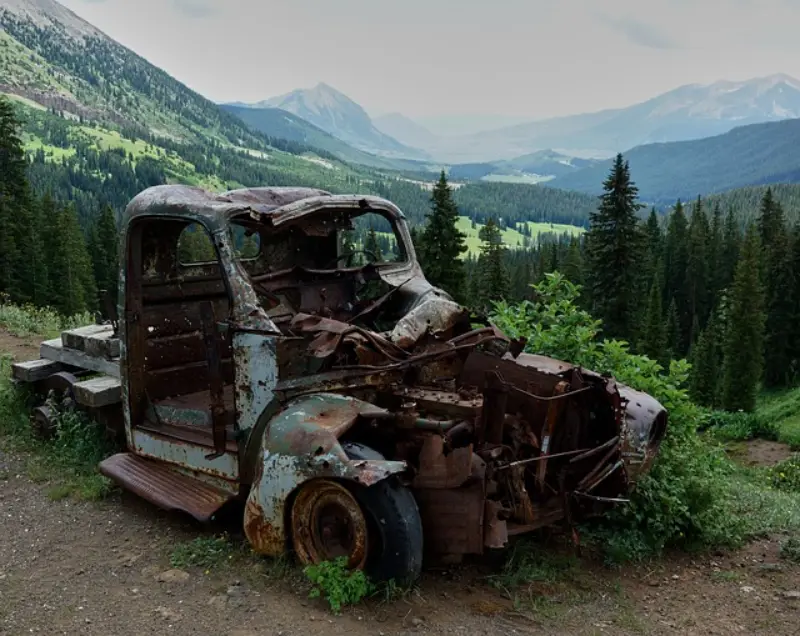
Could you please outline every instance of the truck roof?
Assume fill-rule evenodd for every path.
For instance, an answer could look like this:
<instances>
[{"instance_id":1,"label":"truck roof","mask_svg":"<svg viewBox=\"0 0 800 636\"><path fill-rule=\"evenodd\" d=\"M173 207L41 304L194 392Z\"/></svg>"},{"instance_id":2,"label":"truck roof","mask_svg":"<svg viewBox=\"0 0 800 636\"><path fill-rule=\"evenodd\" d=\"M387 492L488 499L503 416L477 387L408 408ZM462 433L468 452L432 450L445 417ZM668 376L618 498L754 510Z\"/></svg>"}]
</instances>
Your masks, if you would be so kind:
<instances>
[{"instance_id":1,"label":"truck roof","mask_svg":"<svg viewBox=\"0 0 800 636\"><path fill-rule=\"evenodd\" d=\"M222 225L229 217L248 211L267 216L274 225L323 208L358 208L380 209L397 218L404 218L402 212L392 203L379 197L360 195L335 195L321 189L293 187L268 187L246 188L219 193L213 193L201 188L183 185L158 185L146 189L131 200L126 209L124 224L129 224L134 218L142 216L165 216L189 218L213 225Z\"/></svg>"}]
</instances>

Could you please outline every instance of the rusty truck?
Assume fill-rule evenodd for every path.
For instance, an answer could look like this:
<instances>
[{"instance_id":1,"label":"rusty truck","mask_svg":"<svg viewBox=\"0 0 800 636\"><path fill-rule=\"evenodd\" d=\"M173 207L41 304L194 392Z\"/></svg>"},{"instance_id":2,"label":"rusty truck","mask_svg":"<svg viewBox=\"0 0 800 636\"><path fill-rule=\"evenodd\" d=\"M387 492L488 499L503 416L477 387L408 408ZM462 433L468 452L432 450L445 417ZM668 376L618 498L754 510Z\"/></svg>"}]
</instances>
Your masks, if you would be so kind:
<instances>
[{"instance_id":1,"label":"rusty truck","mask_svg":"<svg viewBox=\"0 0 800 636\"><path fill-rule=\"evenodd\" d=\"M293 552L302 564L316 563L340 557L378 579L415 580L425 559L457 559L505 546L512 537L560 522L568 526L626 500L637 480L651 466L667 427L667 411L653 398L588 369L524 351L524 342L509 339L489 321L476 317L427 280L419 264L404 214L390 201L374 196L340 195L309 188L254 188L215 193L178 184L151 187L131 199L121 223L119 283L114 321L63 332L61 338L41 343L40 359L13 365L14 378L66 394L123 437L125 450L100 462L99 472L156 505L208 521L228 503L239 501L245 536L255 552L272 556ZM42 432L53 427L53 409L40 403L32 418Z\"/></svg>"}]
</instances>

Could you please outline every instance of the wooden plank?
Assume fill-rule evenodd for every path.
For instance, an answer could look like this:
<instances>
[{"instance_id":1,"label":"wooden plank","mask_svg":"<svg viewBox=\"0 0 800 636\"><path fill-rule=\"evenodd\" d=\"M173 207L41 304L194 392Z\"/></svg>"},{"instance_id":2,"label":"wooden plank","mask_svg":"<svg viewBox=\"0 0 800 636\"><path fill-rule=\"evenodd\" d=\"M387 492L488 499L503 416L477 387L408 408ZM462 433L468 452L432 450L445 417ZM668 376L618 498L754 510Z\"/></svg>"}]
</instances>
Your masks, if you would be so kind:
<instances>
[{"instance_id":1,"label":"wooden plank","mask_svg":"<svg viewBox=\"0 0 800 636\"><path fill-rule=\"evenodd\" d=\"M81 351L85 351L85 342L87 338L99 335L109 331L113 331L112 325L97 325L95 324L63 331L61 335L62 343L64 347Z\"/></svg>"},{"instance_id":2,"label":"wooden plank","mask_svg":"<svg viewBox=\"0 0 800 636\"><path fill-rule=\"evenodd\" d=\"M12 364L12 377L19 381L29 383L36 382L44 379L55 373L62 371L64 367L60 362L44 359L39 359L30 361L16 363Z\"/></svg>"},{"instance_id":3,"label":"wooden plank","mask_svg":"<svg viewBox=\"0 0 800 636\"><path fill-rule=\"evenodd\" d=\"M85 341L85 350L87 354L98 357L112 358L116 358L120 356L120 343L119 338L115 336L112 328L108 332L87 337Z\"/></svg>"},{"instance_id":4,"label":"wooden plank","mask_svg":"<svg viewBox=\"0 0 800 636\"><path fill-rule=\"evenodd\" d=\"M73 391L76 399L79 403L89 407L96 408L116 404L121 402L121 385L119 379L109 376L101 376L73 384Z\"/></svg>"},{"instance_id":5,"label":"wooden plank","mask_svg":"<svg viewBox=\"0 0 800 636\"><path fill-rule=\"evenodd\" d=\"M116 378L120 377L119 359L109 360L88 355L84 352L63 347L62 338L55 339L43 342L40 347L40 358L59 362L87 370L99 372Z\"/></svg>"}]
</instances>

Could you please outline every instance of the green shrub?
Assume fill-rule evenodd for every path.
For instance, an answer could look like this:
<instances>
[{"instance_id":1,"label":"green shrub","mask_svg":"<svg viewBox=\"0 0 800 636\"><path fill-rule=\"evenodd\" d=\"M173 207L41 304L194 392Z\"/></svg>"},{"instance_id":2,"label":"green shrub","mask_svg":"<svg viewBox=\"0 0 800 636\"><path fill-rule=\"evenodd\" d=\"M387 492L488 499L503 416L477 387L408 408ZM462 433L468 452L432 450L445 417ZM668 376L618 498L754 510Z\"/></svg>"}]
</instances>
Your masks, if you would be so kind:
<instances>
[{"instance_id":1,"label":"green shrub","mask_svg":"<svg viewBox=\"0 0 800 636\"><path fill-rule=\"evenodd\" d=\"M327 600L332 611L336 614L340 614L343 606L356 604L377 590L376 586L370 582L363 570L348 570L346 557L340 557L334 560L306 566L303 571L313 585L309 598L317 598L321 596Z\"/></svg>"},{"instance_id":2,"label":"green shrub","mask_svg":"<svg viewBox=\"0 0 800 636\"><path fill-rule=\"evenodd\" d=\"M755 413L745 412L710 411L704 414L698 426L699 430L708 430L716 440L725 442L732 441L743 441L757 438L777 441L779 432L772 422Z\"/></svg>"},{"instance_id":3,"label":"green shrub","mask_svg":"<svg viewBox=\"0 0 800 636\"><path fill-rule=\"evenodd\" d=\"M492 319L508 336L527 336L526 351L562 359L602 373L609 373L622 383L652 395L667 409L670 417L667 432L652 470L642 477L631 495L631 504L614 509L584 531L604 546L607 556L615 560L635 559L659 553L667 546L733 545L745 538L746 520L731 514L734 494L728 480L734 468L721 450L703 441L696 431L703 411L690 401L685 388L690 367L686 361L672 361L668 369L647 357L631 353L626 342L599 339L601 324L576 305L580 289L555 272L534 288L537 299L513 305L503 302L496 303Z\"/></svg>"},{"instance_id":4,"label":"green shrub","mask_svg":"<svg viewBox=\"0 0 800 636\"><path fill-rule=\"evenodd\" d=\"M796 563L800 563L800 536L792 536L781 544L780 553L781 557Z\"/></svg>"},{"instance_id":5,"label":"green shrub","mask_svg":"<svg viewBox=\"0 0 800 636\"><path fill-rule=\"evenodd\" d=\"M75 409L72 404L52 392L46 401L55 414L55 435L50 440L40 440L34 436L30 418L31 410L34 404L33 395L27 387L13 385L10 380L11 357L0 355L0 437L5 445L32 453L27 469L41 481L55 481L59 484L50 490L51 496L59 499L69 494L84 499L100 499L112 490L112 482L97 472L97 464L114 451L114 446L108 438L104 429L83 412Z\"/></svg>"},{"instance_id":6,"label":"green shrub","mask_svg":"<svg viewBox=\"0 0 800 636\"><path fill-rule=\"evenodd\" d=\"M777 489L788 492L800 494L800 454L796 454L791 457L769 468L768 473L772 486Z\"/></svg>"},{"instance_id":7,"label":"green shrub","mask_svg":"<svg viewBox=\"0 0 800 636\"><path fill-rule=\"evenodd\" d=\"M10 333L17 336L41 335L46 336L55 336L63 330L94 323L94 316L88 312L69 317L64 317L51 308L41 308L30 305L20 306L5 302L0 296L0 326Z\"/></svg>"}]
</instances>

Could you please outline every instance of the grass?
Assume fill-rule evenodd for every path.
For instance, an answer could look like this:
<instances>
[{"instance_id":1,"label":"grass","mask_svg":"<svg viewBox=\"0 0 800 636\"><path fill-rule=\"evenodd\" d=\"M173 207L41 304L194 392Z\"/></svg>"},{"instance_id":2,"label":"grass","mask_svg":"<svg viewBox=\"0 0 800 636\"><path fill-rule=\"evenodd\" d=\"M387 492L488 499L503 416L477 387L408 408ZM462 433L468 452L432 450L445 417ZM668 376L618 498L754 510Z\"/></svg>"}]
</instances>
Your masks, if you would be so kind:
<instances>
[{"instance_id":1,"label":"grass","mask_svg":"<svg viewBox=\"0 0 800 636\"><path fill-rule=\"evenodd\" d=\"M170 562L173 567L178 568L196 567L208 570L232 560L239 550L225 534L220 536L201 537L182 543L175 547L170 556Z\"/></svg>"},{"instance_id":2,"label":"grass","mask_svg":"<svg viewBox=\"0 0 800 636\"><path fill-rule=\"evenodd\" d=\"M787 444L794 450L800 450L800 387L790 390L766 393L760 399L756 413L759 419L766 423L777 431L777 440Z\"/></svg>"},{"instance_id":3,"label":"grass","mask_svg":"<svg viewBox=\"0 0 800 636\"><path fill-rule=\"evenodd\" d=\"M739 581L740 577L739 573L735 571L714 571L711 576L713 580L720 582L735 582Z\"/></svg>"},{"instance_id":4,"label":"grass","mask_svg":"<svg viewBox=\"0 0 800 636\"><path fill-rule=\"evenodd\" d=\"M50 308L38 308L30 306L18 306L5 302L0 296L0 327L4 329L13 335L21 337L33 335L39 335L47 337L56 337L61 331L79 326L94 323L94 317L88 312L69 317L64 317Z\"/></svg>"},{"instance_id":5,"label":"grass","mask_svg":"<svg viewBox=\"0 0 800 636\"><path fill-rule=\"evenodd\" d=\"M523 540L515 545L511 550L502 571L489 579L491 585L504 592L513 603L515 608L531 611L546 618L555 619L561 612L565 603L579 602L587 586L582 579L587 573L580 568L577 558L571 554L565 554L529 540Z\"/></svg>"},{"instance_id":6,"label":"grass","mask_svg":"<svg viewBox=\"0 0 800 636\"><path fill-rule=\"evenodd\" d=\"M780 552L781 558L791 561L795 563L800 563L800 535L792 535L781 544Z\"/></svg>"},{"instance_id":7,"label":"grass","mask_svg":"<svg viewBox=\"0 0 800 636\"><path fill-rule=\"evenodd\" d=\"M27 389L14 386L10 380L10 370L11 360L9 356L0 356L0 449L25 452L27 456L26 472L31 481L50 484L47 494L50 499L56 501L68 498L83 500L97 500L106 496L114 489L112 482L97 472L97 464L114 450L102 428L84 414L58 402L56 398L49 399L50 404L58 413L55 436L49 440L42 440L36 437L31 426L29 415L33 404L33 396Z\"/></svg>"},{"instance_id":8,"label":"grass","mask_svg":"<svg viewBox=\"0 0 800 636\"><path fill-rule=\"evenodd\" d=\"M539 235L549 233L578 235L585 231L584 228L571 225L527 221L525 224L530 230L531 235L530 240L534 245ZM464 216L460 216L457 225L458 229L466 234L467 253L474 256L480 253L481 240L479 234L482 224L476 224L473 229L471 218ZM515 249L523 247L524 235L516 229L506 229L502 231L503 242L508 248ZM516 227L521 227L524 223L519 223Z\"/></svg>"}]
</instances>

